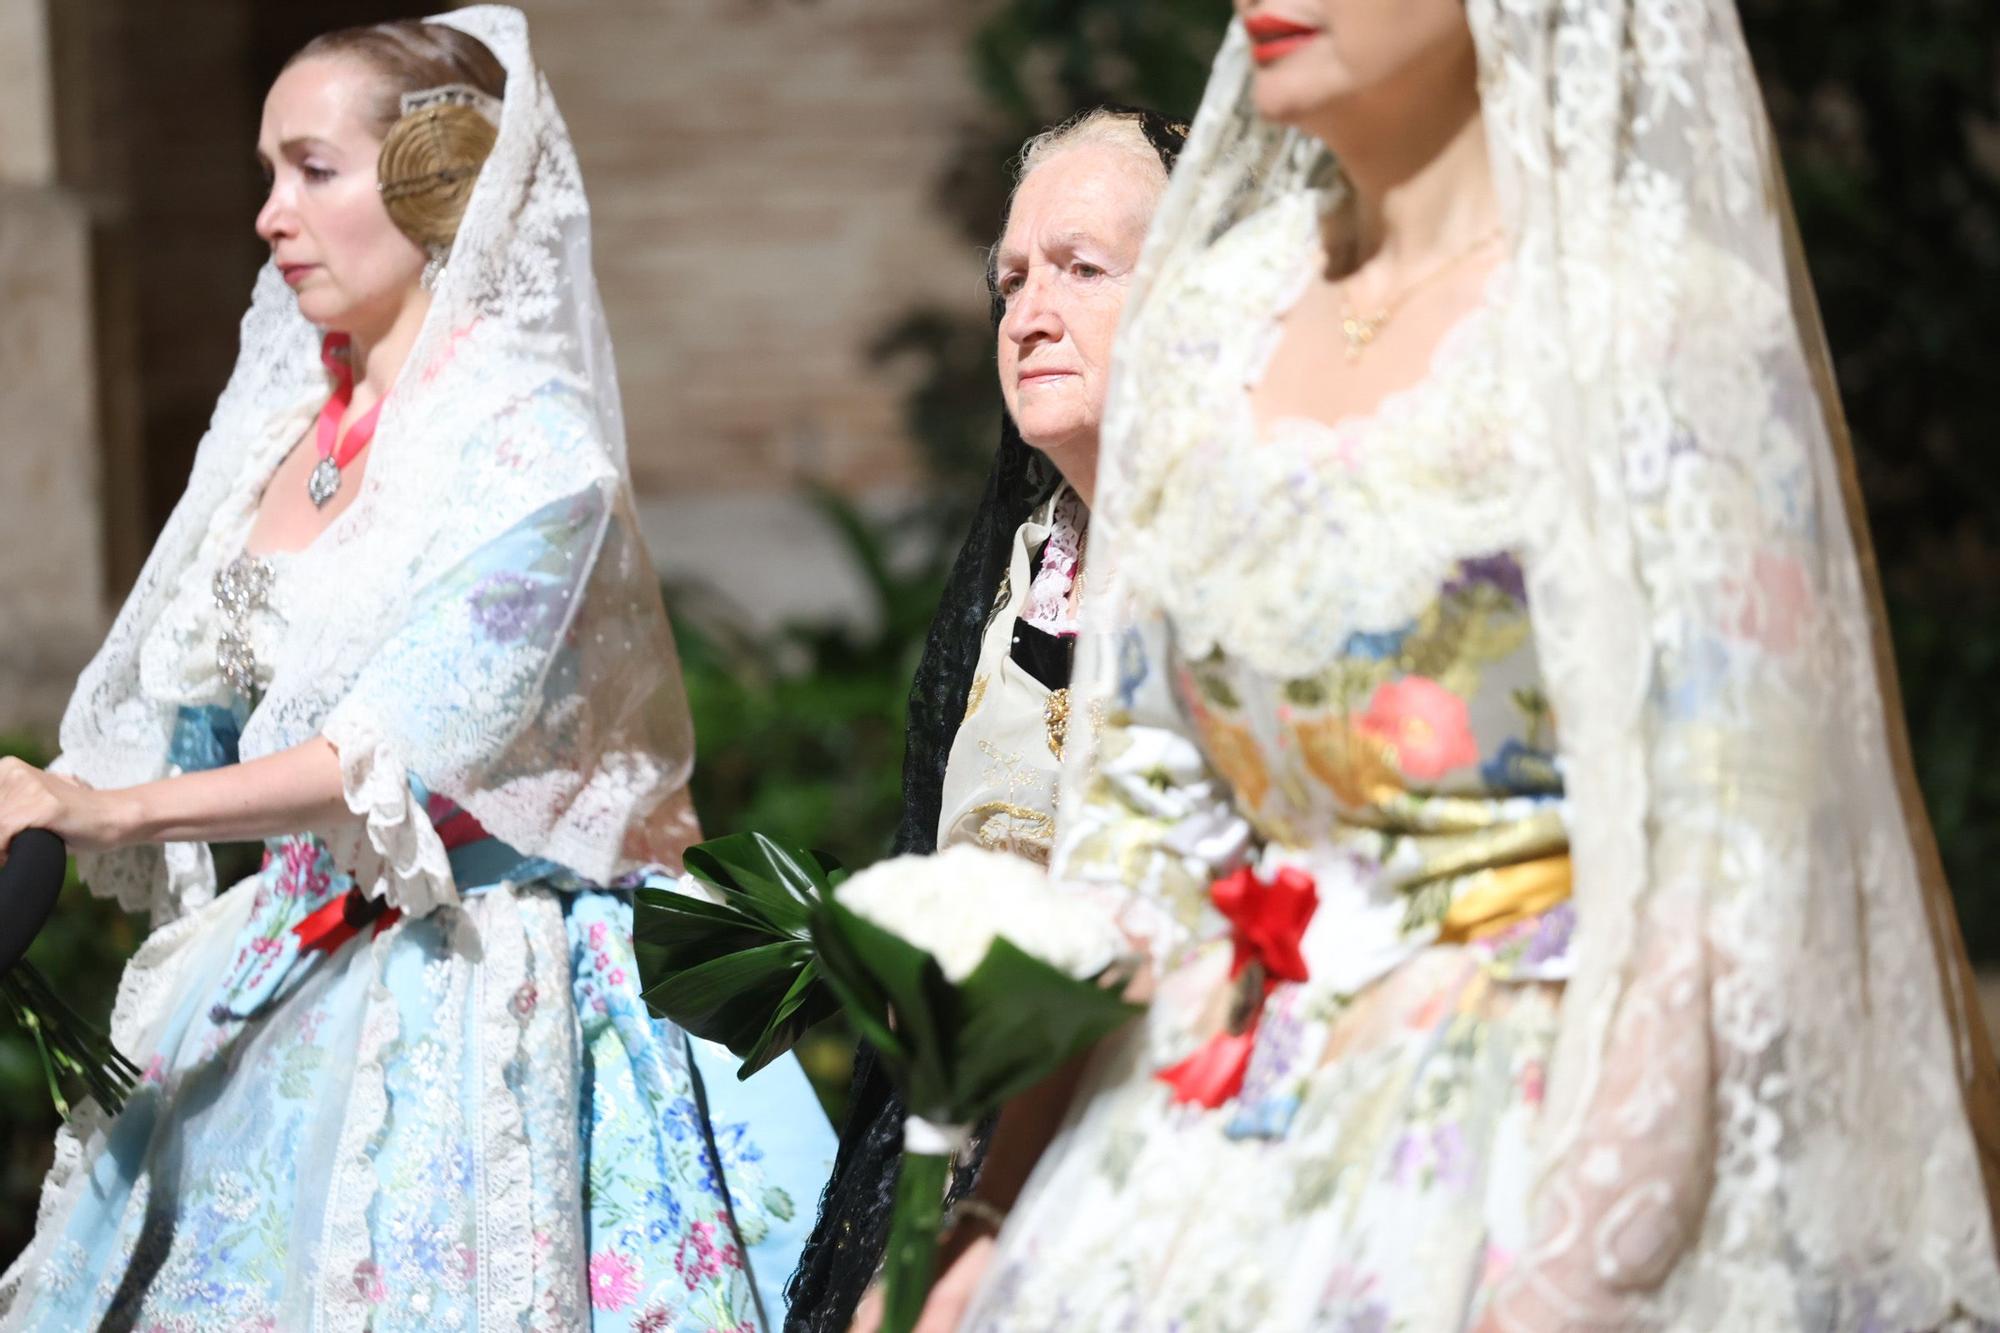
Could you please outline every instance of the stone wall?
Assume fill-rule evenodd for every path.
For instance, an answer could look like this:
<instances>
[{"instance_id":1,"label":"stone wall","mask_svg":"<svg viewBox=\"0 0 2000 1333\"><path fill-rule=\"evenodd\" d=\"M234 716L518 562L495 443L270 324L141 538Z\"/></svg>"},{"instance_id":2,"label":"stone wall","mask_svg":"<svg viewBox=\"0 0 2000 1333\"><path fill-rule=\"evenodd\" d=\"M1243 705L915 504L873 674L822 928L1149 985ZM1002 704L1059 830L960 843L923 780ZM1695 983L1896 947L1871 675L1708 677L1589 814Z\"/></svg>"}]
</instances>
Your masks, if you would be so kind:
<instances>
[{"instance_id":1,"label":"stone wall","mask_svg":"<svg viewBox=\"0 0 2000 1333\"><path fill-rule=\"evenodd\" d=\"M764 489L807 475L856 489L908 476L909 457L899 417L900 387L867 361L869 339L914 302L949 302L980 311L981 257L938 217L933 194L960 125L978 110L962 53L981 5L920 0L526 0L537 50L576 140L593 206L597 264L619 353L636 478L643 494L666 497L709 488Z\"/></svg>"},{"instance_id":2,"label":"stone wall","mask_svg":"<svg viewBox=\"0 0 2000 1333\"><path fill-rule=\"evenodd\" d=\"M58 183L49 35L41 0L0 0L0 424L6 469L0 489L0 731L52 721L101 629L103 571L89 219L82 202Z\"/></svg>"},{"instance_id":3,"label":"stone wall","mask_svg":"<svg viewBox=\"0 0 2000 1333\"><path fill-rule=\"evenodd\" d=\"M866 498L905 495L921 482L901 419L904 384L869 358L869 343L900 314L923 303L983 312L983 256L940 216L935 195L962 126L980 111L963 53L984 4L901 0L523 0L537 51L575 138L593 208L596 263L618 352L633 467L650 548L665 574L717 588L758 623L805 617L867 618L867 588L827 525L798 496L808 478Z\"/></svg>"}]
</instances>

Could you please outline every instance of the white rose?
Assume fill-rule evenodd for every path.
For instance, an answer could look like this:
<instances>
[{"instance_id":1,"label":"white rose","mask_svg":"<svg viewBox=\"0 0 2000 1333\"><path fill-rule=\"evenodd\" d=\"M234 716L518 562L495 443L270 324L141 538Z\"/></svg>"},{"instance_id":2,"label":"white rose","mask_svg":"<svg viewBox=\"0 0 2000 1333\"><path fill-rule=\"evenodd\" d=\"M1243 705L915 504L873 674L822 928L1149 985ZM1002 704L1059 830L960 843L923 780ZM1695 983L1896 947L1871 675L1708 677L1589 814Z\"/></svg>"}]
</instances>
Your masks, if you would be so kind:
<instances>
[{"instance_id":1,"label":"white rose","mask_svg":"<svg viewBox=\"0 0 2000 1333\"><path fill-rule=\"evenodd\" d=\"M948 979L959 984L977 968L996 939L1003 939L1033 957L1078 980L1095 976L1130 951L1122 935L1090 901L1054 887L1042 869L1011 855L960 845L930 856L907 855L879 862L848 879L835 890L836 899L850 911L933 956Z\"/></svg>"}]
</instances>

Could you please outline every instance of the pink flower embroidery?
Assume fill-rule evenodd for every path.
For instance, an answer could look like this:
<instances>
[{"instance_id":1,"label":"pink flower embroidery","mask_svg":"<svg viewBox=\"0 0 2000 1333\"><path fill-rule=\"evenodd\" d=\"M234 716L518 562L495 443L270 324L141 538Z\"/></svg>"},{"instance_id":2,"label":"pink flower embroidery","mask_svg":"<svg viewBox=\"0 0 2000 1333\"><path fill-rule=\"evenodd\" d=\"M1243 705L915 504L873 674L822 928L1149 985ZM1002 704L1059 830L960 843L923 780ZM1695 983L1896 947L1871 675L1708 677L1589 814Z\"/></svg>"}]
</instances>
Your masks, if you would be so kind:
<instances>
[{"instance_id":1,"label":"pink flower embroidery","mask_svg":"<svg viewBox=\"0 0 2000 1333\"><path fill-rule=\"evenodd\" d=\"M665 1307L657 1304L649 1307L639 1315L633 1326L633 1333L672 1333L672 1325L670 1316Z\"/></svg>"},{"instance_id":2,"label":"pink flower embroidery","mask_svg":"<svg viewBox=\"0 0 2000 1333\"><path fill-rule=\"evenodd\" d=\"M631 1260L615 1251L606 1250L592 1257L589 1266L590 1297L593 1308L601 1310L614 1310L624 1307L636 1298L639 1288L636 1267Z\"/></svg>"},{"instance_id":3,"label":"pink flower embroidery","mask_svg":"<svg viewBox=\"0 0 2000 1333\"><path fill-rule=\"evenodd\" d=\"M608 931L604 922L593 922L590 927L588 933L589 947L594 950L602 950L605 946L605 938Z\"/></svg>"},{"instance_id":4,"label":"pink flower embroidery","mask_svg":"<svg viewBox=\"0 0 2000 1333\"><path fill-rule=\"evenodd\" d=\"M293 839L283 844L281 866L278 883L280 892L288 897L311 899L321 897L329 887L330 877L320 866L320 850L317 844L305 839Z\"/></svg>"},{"instance_id":5,"label":"pink flower embroidery","mask_svg":"<svg viewBox=\"0 0 2000 1333\"><path fill-rule=\"evenodd\" d=\"M353 1279L357 1292L364 1301L370 1304L378 1304L386 1299L386 1286L375 1263L371 1260L363 1260L355 1267Z\"/></svg>"},{"instance_id":6,"label":"pink flower embroidery","mask_svg":"<svg viewBox=\"0 0 2000 1333\"><path fill-rule=\"evenodd\" d=\"M1470 728L1467 701L1434 681L1418 675L1386 683L1376 691L1367 709L1355 719L1356 730L1389 746L1399 771L1420 781L1434 781L1453 769L1478 762L1478 748Z\"/></svg>"},{"instance_id":7,"label":"pink flower embroidery","mask_svg":"<svg viewBox=\"0 0 2000 1333\"><path fill-rule=\"evenodd\" d=\"M1541 1060L1533 1060L1528 1063L1523 1070L1520 1083L1521 1096L1526 1104L1532 1107L1539 1107L1543 1102L1545 1090L1545 1067Z\"/></svg>"},{"instance_id":8,"label":"pink flower embroidery","mask_svg":"<svg viewBox=\"0 0 2000 1333\"><path fill-rule=\"evenodd\" d=\"M606 979L611 986L623 986L626 981L626 973L620 968L612 971Z\"/></svg>"},{"instance_id":9,"label":"pink flower embroidery","mask_svg":"<svg viewBox=\"0 0 2000 1333\"><path fill-rule=\"evenodd\" d=\"M1754 556L1749 584L1741 589L1743 600L1737 628L1739 633L1781 656L1796 651L1812 597L1803 565L1794 558L1765 551Z\"/></svg>"},{"instance_id":10,"label":"pink flower embroidery","mask_svg":"<svg viewBox=\"0 0 2000 1333\"><path fill-rule=\"evenodd\" d=\"M696 1289L704 1280L720 1276L726 1264L736 1266L734 1247L719 1251L712 1242L714 1230L712 1223L698 1222L693 1224L683 1239L676 1255L675 1265L690 1291Z\"/></svg>"}]
</instances>

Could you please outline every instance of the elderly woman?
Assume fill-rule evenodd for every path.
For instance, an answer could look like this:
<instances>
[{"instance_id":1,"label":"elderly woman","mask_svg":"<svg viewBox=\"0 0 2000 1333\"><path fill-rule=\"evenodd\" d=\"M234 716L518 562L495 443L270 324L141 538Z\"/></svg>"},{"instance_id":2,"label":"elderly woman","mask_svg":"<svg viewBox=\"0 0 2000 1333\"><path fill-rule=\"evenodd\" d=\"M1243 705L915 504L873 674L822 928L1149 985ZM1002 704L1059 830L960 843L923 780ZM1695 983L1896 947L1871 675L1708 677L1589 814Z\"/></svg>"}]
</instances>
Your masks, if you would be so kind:
<instances>
[{"instance_id":1,"label":"elderly woman","mask_svg":"<svg viewBox=\"0 0 2000 1333\"><path fill-rule=\"evenodd\" d=\"M833 1136L795 1065L769 1083L701 1078L704 1048L649 1018L639 998L626 884L655 861L673 862L696 830L685 792L693 741L663 605L634 521L613 361L588 255L588 216L571 145L515 10L482 7L319 37L290 61L267 95L257 150L270 184L255 226L271 252L243 326L242 350L183 498L63 719L60 773L0 764L0 847L21 827L48 827L77 848L86 882L157 920L122 981L113 1034L146 1075L116 1118L86 1106L63 1132L30 1247L0 1285L0 1328L58 1333L99 1328L223 1330L775 1328L798 1237L786 1223L822 1181ZM217 884L206 841L264 839L264 868L233 888ZM746 1094L768 1109L744 1125Z\"/></svg>"},{"instance_id":2,"label":"elderly woman","mask_svg":"<svg viewBox=\"0 0 2000 1333\"><path fill-rule=\"evenodd\" d=\"M1046 864L1069 711L1067 690L1112 342L1144 236L1186 131L1155 113L1107 106L1087 112L1028 141L989 276L997 327L997 359L1006 412L1000 447L975 523L953 568L911 690L898 853L922 853L962 842L1000 849ZM865 1047L858 1061L841 1153L807 1252L790 1290L793 1330L845 1330L881 1259L901 1145L903 1112ZM982 1142L953 1190L962 1196L976 1173ZM956 1215L968 1225L994 1214L974 1203ZM987 1187L1006 1190L1004 1161Z\"/></svg>"}]
</instances>

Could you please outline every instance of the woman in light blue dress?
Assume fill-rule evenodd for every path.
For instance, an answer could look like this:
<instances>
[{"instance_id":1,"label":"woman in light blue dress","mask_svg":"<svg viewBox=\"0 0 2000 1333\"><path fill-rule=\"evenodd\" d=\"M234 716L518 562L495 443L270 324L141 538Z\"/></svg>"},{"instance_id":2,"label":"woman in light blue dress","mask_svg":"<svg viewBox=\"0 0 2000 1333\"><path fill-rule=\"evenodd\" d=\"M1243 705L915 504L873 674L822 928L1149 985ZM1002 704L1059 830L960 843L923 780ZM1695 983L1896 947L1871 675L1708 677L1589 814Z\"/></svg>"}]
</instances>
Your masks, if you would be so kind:
<instances>
[{"instance_id":1,"label":"woman in light blue dress","mask_svg":"<svg viewBox=\"0 0 2000 1333\"><path fill-rule=\"evenodd\" d=\"M607 1330L772 1330L834 1140L795 1061L738 1083L728 1056L647 1015L632 954L630 887L673 866L697 829L685 792L693 744L667 621L633 519L616 380L589 260L588 214L567 135L512 9L481 8L323 37L296 56L269 93L258 149L272 182L257 228L273 252L243 326L243 348L181 502L65 717L58 765L0 767L0 848L22 827L48 827L69 839L91 888L154 914L156 927L122 980L112 1034L146 1076L118 1117L87 1104L61 1134L31 1246L0 1284L0 1327L9 1330ZM207 842L262 839L262 869L220 893Z\"/></svg>"}]
</instances>

